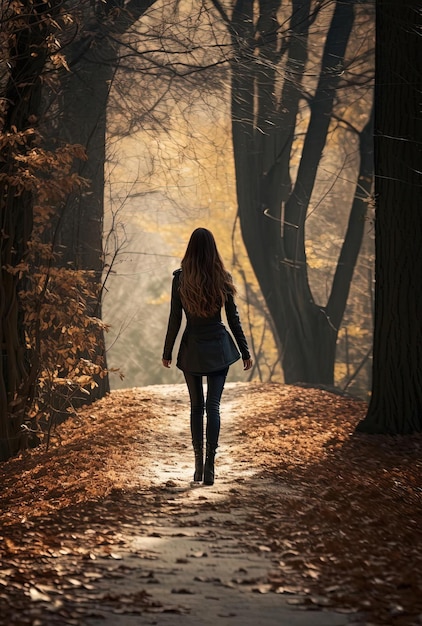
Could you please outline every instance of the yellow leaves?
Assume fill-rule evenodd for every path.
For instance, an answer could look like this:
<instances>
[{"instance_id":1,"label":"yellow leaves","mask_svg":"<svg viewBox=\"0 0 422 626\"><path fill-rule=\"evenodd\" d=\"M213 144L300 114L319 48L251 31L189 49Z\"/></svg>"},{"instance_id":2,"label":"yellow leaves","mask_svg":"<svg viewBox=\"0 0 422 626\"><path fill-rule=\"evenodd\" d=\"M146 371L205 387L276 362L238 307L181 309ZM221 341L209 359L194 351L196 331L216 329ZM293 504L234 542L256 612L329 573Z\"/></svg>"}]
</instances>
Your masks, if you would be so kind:
<instances>
[{"instance_id":1,"label":"yellow leaves","mask_svg":"<svg viewBox=\"0 0 422 626\"><path fill-rule=\"evenodd\" d=\"M171 292L167 291L162 293L158 297L149 299L147 304L153 305L157 305L170 302L170 293Z\"/></svg>"},{"instance_id":2,"label":"yellow leaves","mask_svg":"<svg viewBox=\"0 0 422 626\"><path fill-rule=\"evenodd\" d=\"M315 256L308 255L307 258L307 264L309 268L316 269L325 270L327 265L327 263L325 259L324 258L320 258L315 255Z\"/></svg>"},{"instance_id":3,"label":"yellow leaves","mask_svg":"<svg viewBox=\"0 0 422 626\"><path fill-rule=\"evenodd\" d=\"M351 324L347 326L347 333L349 337L358 337L362 336L363 333L367 334L368 330L367 329L363 329L361 326L357 325L351 325ZM343 331L345 330L344 328Z\"/></svg>"}]
</instances>

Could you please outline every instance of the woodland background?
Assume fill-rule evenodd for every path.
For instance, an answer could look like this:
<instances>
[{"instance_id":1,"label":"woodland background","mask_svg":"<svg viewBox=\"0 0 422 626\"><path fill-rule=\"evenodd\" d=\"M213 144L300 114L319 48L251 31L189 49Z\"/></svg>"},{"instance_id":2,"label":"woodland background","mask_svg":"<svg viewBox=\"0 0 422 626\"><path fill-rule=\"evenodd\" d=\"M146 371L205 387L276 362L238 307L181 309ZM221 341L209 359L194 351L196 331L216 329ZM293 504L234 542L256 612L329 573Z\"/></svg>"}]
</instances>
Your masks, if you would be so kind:
<instances>
[{"instance_id":1,"label":"woodland background","mask_svg":"<svg viewBox=\"0 0 422 626\"><path fill-rule=\"evenodd\" d=\"M120 382L114 377L111 385L118 387L180 380L180 373L162 371L160 360L169 307L171 272L178 267L191 231L200 224L213 230L227 266L231 267L240 292L239 308L255 357L255 367L249 378L265 381L283 381L280 341L242 241L236 194L236 179L231 132L230 83L229 66L214 70L204 69L192 78L142 73L148 61L142 55L131 60L142 76L143 93L137 81L122 92L127 74L126 64L116 73L111 93L112 111L118 111L115 134L109 136L106 203L106 224L116 230L121 250L107 284L112 297L104 297L104 315L112 327L107 336L109 364L124 371L126 377ZM352 30L344 59L335 58L342 66L342 78L331 109L332 118L326 137L317 177L310 196L306 226L306 252L309 281L315 302L324 307L328 299L354 196L359 169L359 134L370 116L372 103L374 38L374 7L372 3L363 3L347 16ZM372 338L374 237L371 193L362 188L358 192L365 203L358 218L364 232L348 303L338 336L334 384L367 399L371 384L369 355ZM322 54L337 3L329 2L314 8L308 2L309 36L300 105L291 130L296 135L286 164L294 179L297 173L310 116L311 101L317 87ZM228 46L222 23L217 24L221 32L214 33L213 15L205 5L199 10L189 3L178 3L178 22L170 26L170 38L202 47L203 55L214 55L213 62L220 64L227 54L215 57L215 42ZM261 20L279 11L279 28L270 22L266 27L272 40L288 37L289 19L305 20L305 12L298 17L299 4L282 6L280 2L260 4ZM147 32L161 38L169 15L169 3L155 5L148 13ZM137 115L146 123L133 120L133 131L122 134L135 99ZM270 115L281 124L285 121L278 118L283 105L279 99ZM281 89L286 61L281 57L277 89ZM231 377L235 381L243 374L232 370ZM259 250L263 242L257 237L253 245Z\"/></svg>"},{"instance_id":2,"label":"woodland background","mask_svg":"<svg viewBox=\"0 0 422 626\"><path fill-rule=\"evenodd\" d=\"M283 381L346 391L370 400L365 428L372 432L409 433L420 430L422 415L420 352L421 339L420 256L422 233L419 205L420 175L420 69L414 61L420 50L420 14L412 1L397 6L392 0L360 2L354 0L258 1L125 0L87 1L9 0L1 3L0 76L0 207L1 211L0 370L0 455L3 460L49 436L52 426L73 413L76 407L105 395L112 387L181 381L177 371L168 376L159 363L168 314L171 273L178 266L191 230L200 224L212 229L239 288L239 308L256 362L250 378L259 381Z\"/></svg>"}]
</instances>

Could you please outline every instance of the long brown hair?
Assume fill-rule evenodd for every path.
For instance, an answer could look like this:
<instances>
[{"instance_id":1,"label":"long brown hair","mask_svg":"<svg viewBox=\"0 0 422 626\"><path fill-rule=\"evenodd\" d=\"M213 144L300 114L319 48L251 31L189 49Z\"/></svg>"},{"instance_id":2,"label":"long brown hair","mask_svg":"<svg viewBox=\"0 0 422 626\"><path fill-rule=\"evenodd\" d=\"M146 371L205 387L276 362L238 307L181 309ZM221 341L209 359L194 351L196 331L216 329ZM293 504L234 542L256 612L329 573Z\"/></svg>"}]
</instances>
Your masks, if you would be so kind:
<instances>
[{"instance_id":1,"label":"long brown hair","mask_svg":"<svg viewBox=\"0 0 422 626\"><path fill-rule=\"evenodd\" d=\"M197 228L191 235L186 251L181 263L182 271L180 281L180 295L183 306L188 313L200 317L207 317L216 313L220 310L229 294L235 295L236 291L231 276L225 268L217 248L213 234L206 228Z\"/></svg>"}]
</instances>

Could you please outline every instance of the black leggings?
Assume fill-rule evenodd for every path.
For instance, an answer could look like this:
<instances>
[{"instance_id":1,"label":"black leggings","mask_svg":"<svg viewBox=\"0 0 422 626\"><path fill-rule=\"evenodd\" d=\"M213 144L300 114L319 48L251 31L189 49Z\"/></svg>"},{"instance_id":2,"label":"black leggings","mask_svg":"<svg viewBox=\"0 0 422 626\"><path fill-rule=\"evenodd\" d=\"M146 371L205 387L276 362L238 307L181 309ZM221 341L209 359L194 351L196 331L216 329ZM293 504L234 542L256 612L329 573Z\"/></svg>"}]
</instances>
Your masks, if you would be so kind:
<instances>
[{"instance_id":1,"label":"black leggings","mask_svg":"<svg viewBox=\"0 0 422 626\"><path fill-rule=\"evenodd\" d=\"M192 443L202 445L204 436L204 427L203 423L204 409L205 407L207 416L206 431L206 442L213 448L217 448L220 428L220 402L226 378L228 371L228 367L216 373L207 375L207 392L206 401L204 402L203 376L184 372L185 378L189 392L191 405L190 426L191 424Z\"/></svg>"}]
</instances>

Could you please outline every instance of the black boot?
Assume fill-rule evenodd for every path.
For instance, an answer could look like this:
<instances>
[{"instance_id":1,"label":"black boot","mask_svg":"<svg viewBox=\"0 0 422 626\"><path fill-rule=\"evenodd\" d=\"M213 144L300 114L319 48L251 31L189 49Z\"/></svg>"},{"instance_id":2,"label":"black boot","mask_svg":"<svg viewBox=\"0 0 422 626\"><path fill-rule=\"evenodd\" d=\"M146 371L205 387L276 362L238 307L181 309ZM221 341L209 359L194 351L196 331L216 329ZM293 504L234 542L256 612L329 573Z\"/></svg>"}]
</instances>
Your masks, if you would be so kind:
<instances>
[{"instance_id":1,"label":"black boot","mask_svg":"<svg viewBox=\"0 0 422 626\"><path fill-rule=\"evenodd\" d=\"M203 446L201 443L193 442L194 453L195 457L195 463L194 482L201 482L203 477L204 466L203 455Z\"/></svg>"},{"instance_id":2,"label":"black boot","mask_svg":"<svg viewBox=\"0 0 422 626\"><path fill-rule=\"evenodd\" d=\"M207 442L206 449L206 454L204 470L204 485L214 485L214 462L216 450L216 447L210 446Z\"/></svg>"}]
</instances>

